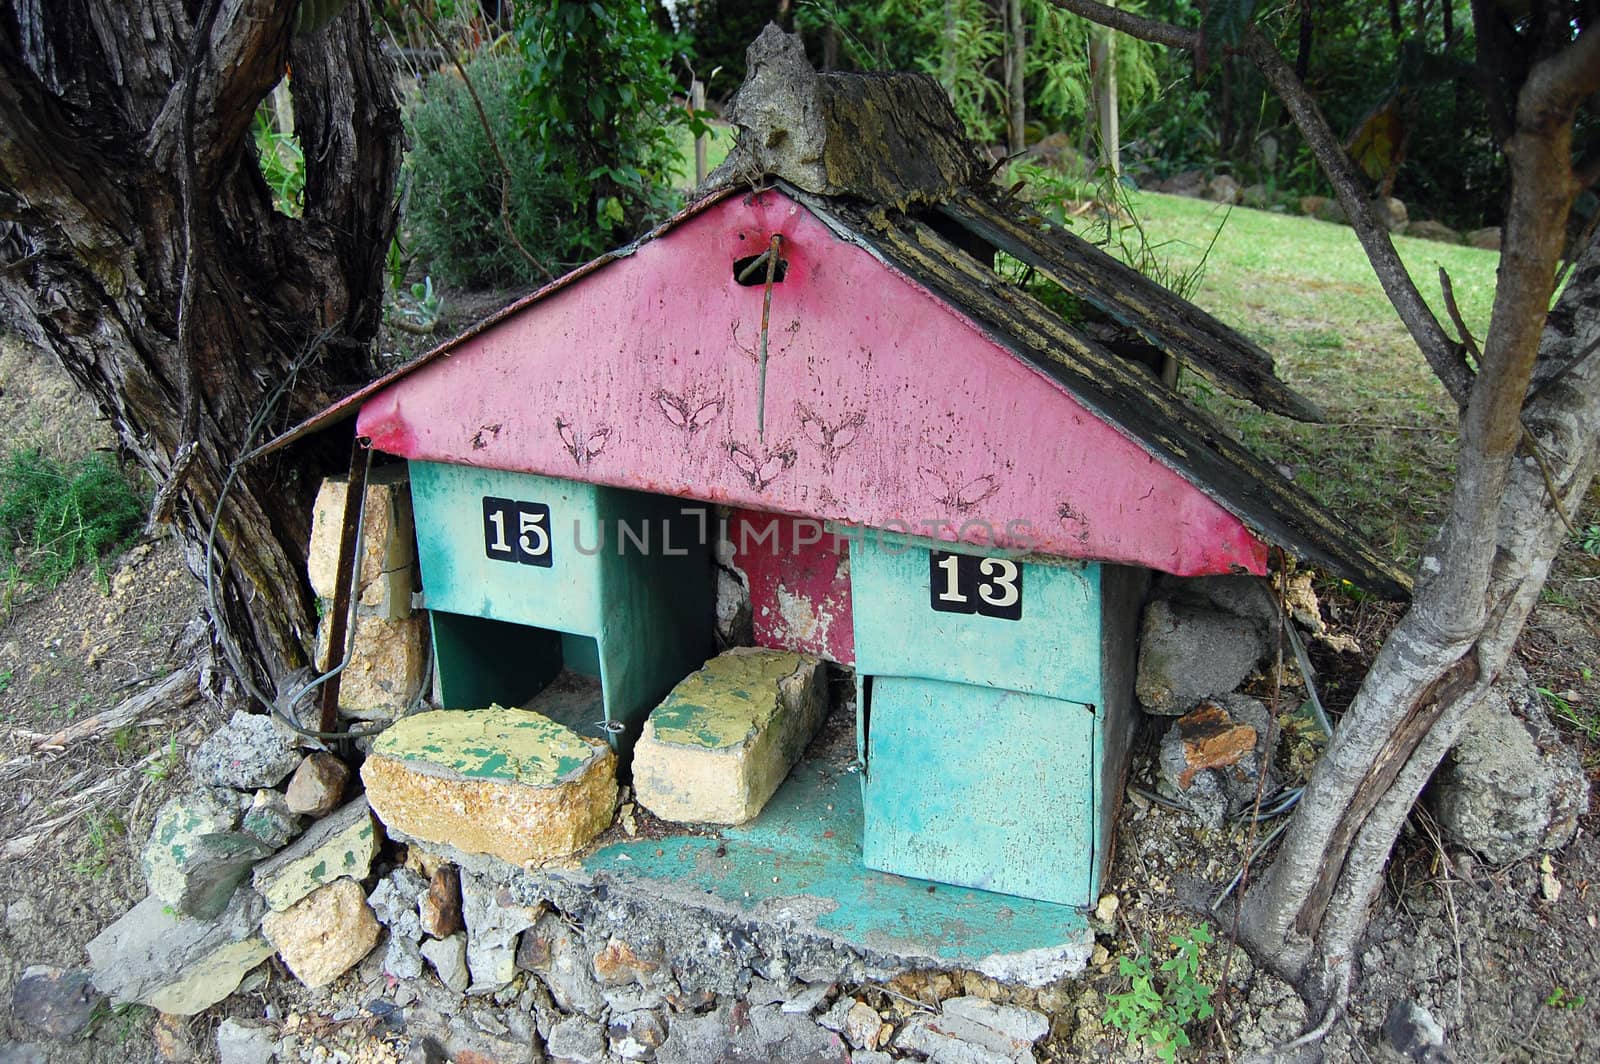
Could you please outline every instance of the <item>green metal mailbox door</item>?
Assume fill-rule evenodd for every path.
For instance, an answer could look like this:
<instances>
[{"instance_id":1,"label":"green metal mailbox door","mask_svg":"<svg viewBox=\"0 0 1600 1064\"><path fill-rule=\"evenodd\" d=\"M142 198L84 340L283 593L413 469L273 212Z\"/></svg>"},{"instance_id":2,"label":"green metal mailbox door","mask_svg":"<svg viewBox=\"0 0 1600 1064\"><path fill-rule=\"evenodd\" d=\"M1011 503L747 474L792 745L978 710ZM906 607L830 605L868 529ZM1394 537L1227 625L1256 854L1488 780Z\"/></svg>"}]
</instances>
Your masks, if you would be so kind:
<instances>
[{"instance_id":1,"label":"green metal mailbox door","mask_svg":"<svg viewBox=\"0 0 1600 1064\"><path fill-rule=\"evenodd\" d=\"M1064 904L1084 905L1092 888L1093 832L1093 714L1082 704L1013 691L919 679L882 676L871 680L866 742L864 862L869 868Z\"/></svg>"},{"instance_id":2,"label":"green metal mailbox door","mask_svg":"<svg viewBox=\"0 0 1600 1064\"><path fill-rule=\"evenodd\" d=\"M1001 688L1095 703L1101 699L1101 566L1096 563L1023 561L952 552L918 541L898 542L871 532L851 545L851 590L858 672L870 675L910 676Z\"/></svg>"}]
</instances>

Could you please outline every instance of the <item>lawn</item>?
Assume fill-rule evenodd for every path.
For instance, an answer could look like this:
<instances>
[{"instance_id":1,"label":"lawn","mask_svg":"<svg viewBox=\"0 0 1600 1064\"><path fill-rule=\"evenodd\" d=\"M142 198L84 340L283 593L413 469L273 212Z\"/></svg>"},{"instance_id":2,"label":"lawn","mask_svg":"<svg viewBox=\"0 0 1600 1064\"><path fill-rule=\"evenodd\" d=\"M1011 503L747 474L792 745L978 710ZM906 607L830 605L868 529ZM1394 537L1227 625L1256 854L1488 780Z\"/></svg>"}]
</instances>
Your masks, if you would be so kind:
<instances>
[{"instance_id":1,"label":"lawn","mask_svg":"<svg viewBox=\"0 0 1600 1064\"><path fill-rule=\"evenodd\" d=\"M1452 405L1389 305L1351 228L1315 220L1151 193L1138 193L1130 203L1138 225L1122 222L1116 239L1133 244L1140 232L1172 271L1203 270L1192 299L1258 343L1275 358L1281 377L1321 406L1328 418L1322 425L1304 425L1258 411L1221 394L1192 373L1185 376L1185 389L1196 403L1218 415L1259 452L1408 567L1438 520L1452 476L1455 429ZM1476 336L1483 337L1492 302L1498 253L1401 237L1395 243L1417 286L1444 319L1438 275L1441 266L1449 273L1462 315ZM1079 222L1081 234L1093 239L1092 226Z\"/></svg>"}]
</instances>

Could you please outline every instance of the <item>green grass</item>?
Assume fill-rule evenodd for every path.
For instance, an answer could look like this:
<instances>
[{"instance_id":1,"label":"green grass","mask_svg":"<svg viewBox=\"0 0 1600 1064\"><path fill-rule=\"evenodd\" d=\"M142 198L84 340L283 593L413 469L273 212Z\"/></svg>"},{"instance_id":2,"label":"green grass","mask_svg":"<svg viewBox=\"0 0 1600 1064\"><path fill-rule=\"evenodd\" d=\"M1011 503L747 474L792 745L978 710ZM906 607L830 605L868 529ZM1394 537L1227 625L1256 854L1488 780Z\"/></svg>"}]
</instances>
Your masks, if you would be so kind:
<instances>
[{"instance_id":1,"label":"green grass","mask_svg":"<svg viewBox=\"0 0 1600 1064\"><path fill-rule=\"evenodd\" d=\"M676 125L671 130L681 162L676 168L674 187L686 190L694 188L694 138L686 126ZM707 146L707 165L708 173L722 163L733 146L736 134L735 127L724 123L707 123L710 127Z\"/></svg>"},{"instance_id":2,"label":"green grass","mask_svg":"<svg viewBox=\"0 0 1600 1064\"><path fill-rule=\"evenodd\" d=\"M144 505L115 466L99 454L91 454L71 463L63 463L37 450L11 451L0 464L0 555L7 569L6 582L14 588L16 582L25 577L53 587L80 565L92 565L104 584L100 559L134 535L143 519Z\"/></svg>"},{"instance_id":3,"label":"green grass","mask_svg":"<svg viewBox=\"0 0 1600 1064\"><path fill-rule=\"evenodd\" d=\"M1191 299L1262 346L1276 360L1279 375L1325 410L1326 423L1307 426L1265 413L1221 393L1195 374L1184 375L1189 397L1232 427L1256 453L1293 474L1293 479L1403 565L1413 564L1441 515L1452 477L1455 433L1453 407L1386 299L1351 228L1315 220L1150 193L1137 193L1131 203L1157 252L1178 272L1204 264L1203 279ZM1448 270L1464 320L1480 340L1488 326L1498 254L1398 236L1395 245L1420 290L1445 321L1437 270Z\"/></svg>"}]
</instances>

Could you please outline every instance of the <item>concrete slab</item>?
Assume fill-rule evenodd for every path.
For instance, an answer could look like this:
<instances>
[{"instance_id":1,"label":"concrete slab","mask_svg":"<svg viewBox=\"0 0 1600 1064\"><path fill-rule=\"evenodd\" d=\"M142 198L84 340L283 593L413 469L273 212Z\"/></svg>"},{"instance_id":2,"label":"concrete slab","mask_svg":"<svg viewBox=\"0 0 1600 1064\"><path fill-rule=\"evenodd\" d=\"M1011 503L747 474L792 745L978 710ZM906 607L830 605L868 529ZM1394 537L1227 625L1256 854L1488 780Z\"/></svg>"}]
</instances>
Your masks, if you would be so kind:
<instances>
[{"instance_id":1,"label":"concrete slab","mask_svg":"<svg viewBox=\"0 0 1600 1064\"><path fill-rule=\"evenodd\" d=\"M785 967L808 978L886 977L901 971L930 968L974 969L1001 981L1038 986L1083 970L1095 942L1084 914L1075 908L870 871L861 862L863 817L859 776L846 771L849 731L830 726L836 740L823 756L802 761L755 820L710 834L645 838L608 845L582 859L581 869L520 876L514 889L526 899L543 895L560 905L584 907L601 919L627 923L630 937L658 937L670 956L678 938L686 946L699 935L699 956L706 957L705 935L726 939L728 959L753 951L786 955L762 968Z\"/></svg>"}]
</instances>

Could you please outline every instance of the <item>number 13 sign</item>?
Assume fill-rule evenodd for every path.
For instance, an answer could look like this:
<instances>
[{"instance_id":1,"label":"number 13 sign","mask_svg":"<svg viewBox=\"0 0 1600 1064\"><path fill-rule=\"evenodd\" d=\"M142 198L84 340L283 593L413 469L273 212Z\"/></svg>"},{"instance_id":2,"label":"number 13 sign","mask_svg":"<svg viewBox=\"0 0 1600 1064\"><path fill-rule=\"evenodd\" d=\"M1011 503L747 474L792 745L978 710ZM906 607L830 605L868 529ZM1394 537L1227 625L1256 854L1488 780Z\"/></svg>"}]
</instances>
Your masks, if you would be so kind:
<instances>
[{"instance_id":1,"label":"number 13 sign","mask_svg":"<svg viewBox=\"0 0 1600 1064\"><path fill-rule=\"evenodd\" d=\"M547 504L517 501L503 498L484 497L482 502L485 555L491 559L545 567L552 567L551 520L550 509Z\"/></svg>"},{"instance_id":2,"label":"number 13 sign","mask_svg":"<svg viewBox=\"0 0 1600 1064\"><path fill-rule=\"evenodd\" d=\"M971 613L1009 620L1019 620L1022 612L1022 571L1018 562L1002 558L985 558L939 551L930 551L930 603L933 610L941 612Z\"/></svg>"}]
</instances>

